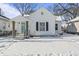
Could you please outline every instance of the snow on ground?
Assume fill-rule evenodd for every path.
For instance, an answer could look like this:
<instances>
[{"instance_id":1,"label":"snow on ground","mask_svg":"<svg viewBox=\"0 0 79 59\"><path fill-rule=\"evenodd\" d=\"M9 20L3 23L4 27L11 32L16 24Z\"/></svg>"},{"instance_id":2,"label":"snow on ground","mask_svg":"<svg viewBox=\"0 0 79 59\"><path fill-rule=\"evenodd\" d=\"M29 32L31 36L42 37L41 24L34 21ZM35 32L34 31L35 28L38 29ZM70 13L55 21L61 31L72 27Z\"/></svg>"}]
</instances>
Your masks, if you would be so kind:
<instances>
[{"instance_id":1,"label":"snow on ground","mask_svg":"<svg viewBox=\"0 0 79 59\"><path fill-rule=\"evenodd\" d=\"M53 37L47 37L43 38L45 37L41 38L39 37L29 38L31 39L18 40L15 38L16 39L10 38L4 38L4 41L2 37L0 39L0 55L7 56L61 56L59 55L64 56L79 56L79 36L77 35L65 34L60 37L55 38Z\"/></svg>"},{"instance_id":2,"label":"snow on ground","mask_svg":"<svg viewBox=\"0 0 79 59\"><path fill-rule=\"evenodd\" d=\"M0 55L2 55L4 51L10 47L13 43L14 42L0 42Z\"/></svg>"},{"instance_id":3,"label":"snow on ground","mask_svg":"<svg viewBox=\"0 0 79 59\"><path fill-rule=\"evenodd\" d=\"M57 41L53 41L55 42L17 42L13 44L7 49L2 53L2 55L9 56L30 56L28 55L33 56L31 55L38 56L36 55L41 56L39 55L43 56L47 56L45 55L50 56L52 55L53 56L65 55L63 56L74 56L72 55L76 56L79 55L79 45L73 42Z\"/></svg>"}]
</instances>

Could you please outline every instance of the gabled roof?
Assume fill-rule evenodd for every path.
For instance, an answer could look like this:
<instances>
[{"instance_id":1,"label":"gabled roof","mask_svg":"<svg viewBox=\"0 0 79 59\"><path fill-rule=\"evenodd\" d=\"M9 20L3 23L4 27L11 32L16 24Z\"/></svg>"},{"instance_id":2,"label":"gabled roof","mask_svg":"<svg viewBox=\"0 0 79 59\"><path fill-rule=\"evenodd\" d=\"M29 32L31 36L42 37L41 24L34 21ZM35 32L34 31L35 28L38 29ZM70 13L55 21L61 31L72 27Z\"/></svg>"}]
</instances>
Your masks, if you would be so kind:
<instances>
[{"instance_id":1,"label":"gabled roof","mask_svg":"<svg viewBox=\"0 0 79 59\"><path fill-rule=\"evenodd\" d=\"M5 20L6 21L10 20L10 19L2 15L0 15L0 20Z\"/></svg>"},{"instance_id":2,"label":"gabled roof","mask_svg":"<svg viewBox=\"0 0 79 59\"><path fill-rule=\"evenodd\" d=\"M58 16L56 20L57 21L62 21L62 20L61 16Z\"/></svg>"},{"instance_id":3,"label":"gabled roof","mask_svg":"<svg viewBox=\"0 0 79 59\"><path fill-rule=\"evenodd\" d=\"M29 17L30 19L33 19L31 17L41 17L41 16L38 16L41 15L43 13L46 16L47 17L47 16L53 17L56 20L56 19L58 16L56 16L49 11L46 8L44 8L43 7L30 14L30 16ZM40 14L38 15L38 14ZM48 15L46 16L46 15Z\"/></svg>"},{"instance_id":4,"label":"gabled roof","mask_svg":"<svg viewBox=\"0 0 79 59\"><path fill-rule=\"evenodd\" d=\"M34 15L39 14L37 13L42 11L43 12L47 12L48 13L55 18L56 21L61 21L61 20L60 16L56 16L49 11L45 8L41 8L32 13L28 16L22 16L20 15L15 17L10 21L24 21L25 20L30 21L31 16L36 16Z\"/></svg>"},{"instance_id":5,"label":"gabled roof","mask_svg":"<svg viewBox=\"0 0 79 59\"><path fill-rule=\"evenodd\" d=\"M16 22L20 21L24 21L25 20L29 21L29 16L24 16L21 15L17 16L11 19L11 21L16 21Z\"/></svg>"},{"instance_id":6,"label":"gabled roof","mask_svg":"<svg viewBox=\"0 0 79 59\"><path fill-rule=\"evenodd\" d=\"M43 7L39 9L38 9L34 12L30 14L30 16L37 13L37 12L41 11L45 12L45 11L49 13L50 13L50 14L55 16L55 15L50 12L50 11ZM57 17L58 16L56 16L56 17Z\"/></svg>"}]
</instances>

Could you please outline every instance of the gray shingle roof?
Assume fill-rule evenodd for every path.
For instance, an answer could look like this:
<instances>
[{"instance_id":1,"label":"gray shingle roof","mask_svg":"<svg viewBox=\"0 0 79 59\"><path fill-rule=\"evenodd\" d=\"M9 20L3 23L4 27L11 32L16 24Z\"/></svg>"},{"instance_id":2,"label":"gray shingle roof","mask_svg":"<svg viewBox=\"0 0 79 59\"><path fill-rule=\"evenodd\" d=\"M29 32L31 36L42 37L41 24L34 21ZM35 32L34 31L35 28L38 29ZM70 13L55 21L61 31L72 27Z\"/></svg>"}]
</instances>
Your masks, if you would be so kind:
<instances>
[{"instance_id":1,"label":"gray shingle roof","mask_svg":"<svg viewBox=\"0 0 79 59\"><path fill-rule=\"evenodd\" d=\"M1 15L0 14L0 19L1 19L6 21L11 20L5 16Z\"/></svg>"}]
</instances>

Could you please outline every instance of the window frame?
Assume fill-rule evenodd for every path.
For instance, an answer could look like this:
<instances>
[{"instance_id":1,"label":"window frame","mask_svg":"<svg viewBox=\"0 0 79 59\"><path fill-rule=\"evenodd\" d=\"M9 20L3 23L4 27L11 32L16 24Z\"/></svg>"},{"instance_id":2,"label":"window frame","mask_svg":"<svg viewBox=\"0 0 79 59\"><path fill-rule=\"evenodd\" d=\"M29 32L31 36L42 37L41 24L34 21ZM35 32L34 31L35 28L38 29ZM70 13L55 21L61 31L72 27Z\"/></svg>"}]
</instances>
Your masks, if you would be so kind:
<instances>
[{"instance_id":1,"label":"window frame","mask_svg":"<svg viewBox=\"0 0 79 59\"><path fill-rule=\"evenodd\" d=\"M40 25L39 30L42 31L46 31L46 29L45 24L46 26L45 22L40 22L39 27ZM42 26L42 24L43 24L43 25Z\"/></svg>"},{"instance_id":2,"label":"window frame","mask_svg":"<svg viewBox=\"0 0 79 59\"><path fill-rule=\"evenodd\" d=\"M36 31L49 31L49 22L37 22L39 21L35 22L39 24L36 24ZM42 24L40 23L44 23L44 27L40 25ZM41 30L41 27L45 28L43 29L45 30Z\"/></svg>"}]
</instances>

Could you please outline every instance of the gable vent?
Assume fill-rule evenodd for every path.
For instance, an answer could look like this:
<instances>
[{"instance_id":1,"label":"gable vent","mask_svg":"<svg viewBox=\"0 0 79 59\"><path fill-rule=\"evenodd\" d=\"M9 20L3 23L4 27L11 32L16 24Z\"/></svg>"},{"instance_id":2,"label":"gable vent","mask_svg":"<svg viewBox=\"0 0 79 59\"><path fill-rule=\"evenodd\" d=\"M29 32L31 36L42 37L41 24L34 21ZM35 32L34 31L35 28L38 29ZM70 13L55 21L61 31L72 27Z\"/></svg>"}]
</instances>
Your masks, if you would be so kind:
<instances>
[{"instance_id":1,"label":"gable vent","mask_svg":"<svg viewBox=\"0 0 79 59\"><path fill-rule=\"evenodd\" d=\"M41 12L41 16L42 15L45 13Z\"/></svg>"}]
</instances>

